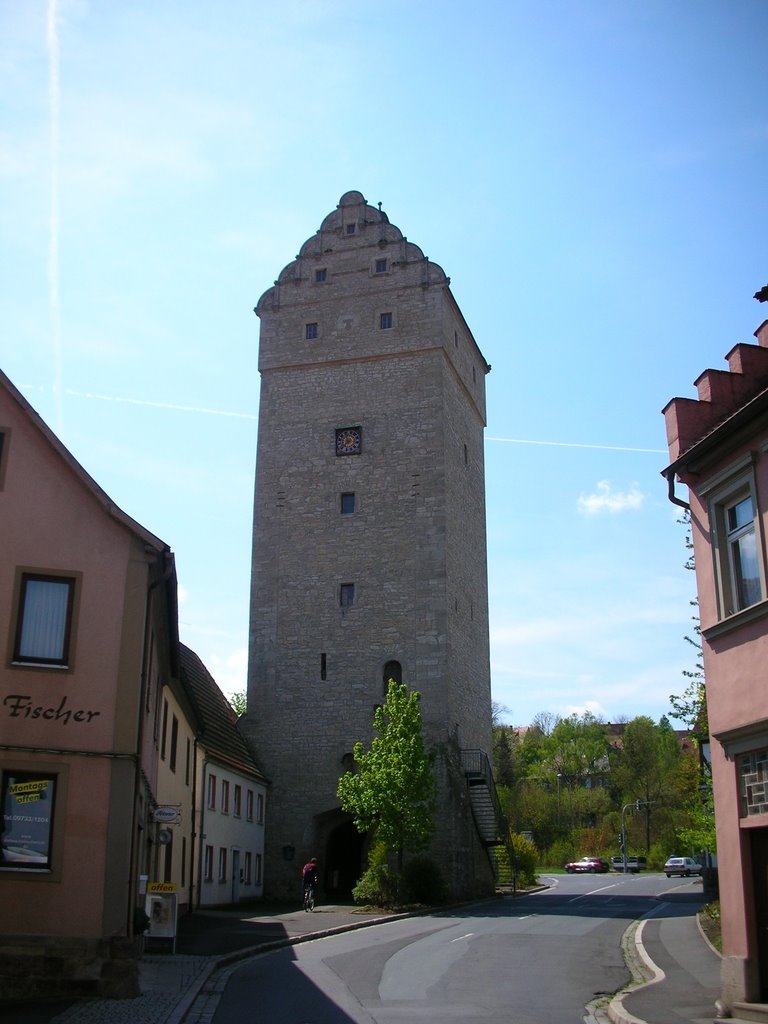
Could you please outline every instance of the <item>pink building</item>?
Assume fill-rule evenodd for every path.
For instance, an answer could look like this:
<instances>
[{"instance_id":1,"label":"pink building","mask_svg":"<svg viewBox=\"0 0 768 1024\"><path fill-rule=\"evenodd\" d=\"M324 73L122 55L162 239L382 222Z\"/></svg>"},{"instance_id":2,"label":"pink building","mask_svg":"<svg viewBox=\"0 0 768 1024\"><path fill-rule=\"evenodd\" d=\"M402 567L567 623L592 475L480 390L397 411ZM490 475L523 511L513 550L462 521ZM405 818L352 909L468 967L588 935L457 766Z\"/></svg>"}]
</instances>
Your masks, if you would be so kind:
<instances>
[{"instance_id":1,"label":"pink building","mask_svg":"<svg viewBox=\"0 0 768 1024\"><path fill-rule=\"evenodd\" d=\"M738 344L727 354L728 370L706 369L695 382L699 398L674 398L664 409L670 460L666 475L672 502L690 505L711 744L723 941L722 1001L734 1016L768 1021L768 1008L754 1005L768 1000L768 668L768 599L766 562L768 534L768 320L756 331L757 344ZM688 489L680 495L675 489L678 481Z\"/></svg>"},{"instance_id":2,"label":"pink building","mask_svg":"<svg viewBox=\"0 0 768 1024\"><path fill-rule=\"evenodd\" d=\"M143 903L141 880L158 874L157 774L163 690L179 686L175 564L169 547L119 510L57 439L4 374L0 373L0 618L3 652L0 661L0 794L4 819L0 844L0 990L4 999L41 995L138 995L133 914Z\"/></svg>"}]
</instances>

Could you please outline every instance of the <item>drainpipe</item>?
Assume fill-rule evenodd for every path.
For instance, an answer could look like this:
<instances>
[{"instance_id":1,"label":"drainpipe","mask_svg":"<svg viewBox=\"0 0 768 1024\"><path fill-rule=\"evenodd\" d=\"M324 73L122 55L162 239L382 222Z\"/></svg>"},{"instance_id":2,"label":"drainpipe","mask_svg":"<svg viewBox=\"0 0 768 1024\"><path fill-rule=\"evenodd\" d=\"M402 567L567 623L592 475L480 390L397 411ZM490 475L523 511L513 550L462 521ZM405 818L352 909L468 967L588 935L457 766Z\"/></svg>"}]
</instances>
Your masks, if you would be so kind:
<instances>
[{"instance_id":1,"label":"drainpipe","mask_svg":"<svg viewBox=\"0 0 768 1024\"><path fill-rule=\"evenodd\" d=\"M194 874L196 841L198 834L196 830L198 824L197 789L197 782L198 738L195 736L193 751L193 773L192 796L192 828L189 873L189 903L190 913L195 909L194 898L194 891L195 887ZM199 811L200 817L200 832L202 832L202 806Z\"/></svg>"},{"instance_id":2,"label":"drainpipe","mask_svg":"<svg viewBox=\"0 0 768 1024\"><path fill-rule=\"evenodd\" d=\"M199 838L197 884L198 893L197 898L197 907L201 907L202 885L202 875L204 863L204 841L205 837L204 824L207 784L207 771L208 763L207 758L204 758L202 764L202 778L200 808L200 829Z\"/></svg>"},{"instance_id":3,"label":"drainpipe","mask_svg":"<svg viewBox=\"0 0 768 1024\"><path fill-rule=\"evenodd\" d=\"M170 550L166 547L162 552L164 566L162 575L148 586L146 595L139 710L136 738L135 772L130 844L127 919L126 933L129 937L134 938L133 917L136 884L138 871L137 852L137 843L139 795L142 769L141 755L144 731L145 704L147 688L147 677L149 650L150 618L153 591L162 583L168 582L172 571L172 563L168 556Z\"/></svg>"},{"instance_id":4,"label":"drainpipe","mask_svg":"<svg viewBox=\"0 0 768 1024\"><path fill-rule=\"evenodd\" d=\"M675 491L675 472L671 470L665 472L663 475L667 476L668 488L668 499L673 503L689 511L690 511L690 504L676 496Z\"/></svg>"}]
</instances>

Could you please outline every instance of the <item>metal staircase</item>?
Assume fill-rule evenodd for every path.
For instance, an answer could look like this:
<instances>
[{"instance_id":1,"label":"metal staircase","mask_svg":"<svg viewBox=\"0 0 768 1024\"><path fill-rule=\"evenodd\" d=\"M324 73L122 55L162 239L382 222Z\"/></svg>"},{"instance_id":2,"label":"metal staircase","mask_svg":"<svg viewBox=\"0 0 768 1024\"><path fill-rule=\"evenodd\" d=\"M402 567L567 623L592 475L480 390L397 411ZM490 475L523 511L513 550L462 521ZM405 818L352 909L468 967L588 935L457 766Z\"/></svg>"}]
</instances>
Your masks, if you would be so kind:
<instances>
[{"instance_id":1,"label":"metal staircase","mask_svg":"<svg viewBox=\"0 0 768 1024\"><path fill-rule=\"evenodd\" d=\"M469 797L477 832L487 852L497 878L500 872L500 862L504 857L499 848L504 849L513 883L515 879L514 860L513 850L509 841L509 827L501 807L492 773L490 762L484 751L477 749L463 749L461 753L461 765L468 784Z\"/></svg>"}]
</instances>

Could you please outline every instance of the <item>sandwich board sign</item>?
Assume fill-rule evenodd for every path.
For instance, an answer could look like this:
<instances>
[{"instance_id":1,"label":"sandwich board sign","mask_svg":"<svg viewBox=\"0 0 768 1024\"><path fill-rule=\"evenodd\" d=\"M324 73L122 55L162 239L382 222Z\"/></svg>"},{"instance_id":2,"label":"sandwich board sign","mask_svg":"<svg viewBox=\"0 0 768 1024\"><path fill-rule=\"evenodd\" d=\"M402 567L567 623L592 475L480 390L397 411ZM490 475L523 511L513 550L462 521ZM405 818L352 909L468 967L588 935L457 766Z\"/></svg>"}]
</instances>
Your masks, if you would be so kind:
<instances>
[{"instance_id":1,"label":"sandwich board sign","mask_svg":"<svg viewBox=\"0 0 768 1024\"><path fill-rule=\"evenodd\" d=\"M172 939L175 948L178 902L177 888L175 883L157 882L149 882L146 889L145 902L145 911L149 920L146 936L152 939Z\"/></svg>"}]
</instances>

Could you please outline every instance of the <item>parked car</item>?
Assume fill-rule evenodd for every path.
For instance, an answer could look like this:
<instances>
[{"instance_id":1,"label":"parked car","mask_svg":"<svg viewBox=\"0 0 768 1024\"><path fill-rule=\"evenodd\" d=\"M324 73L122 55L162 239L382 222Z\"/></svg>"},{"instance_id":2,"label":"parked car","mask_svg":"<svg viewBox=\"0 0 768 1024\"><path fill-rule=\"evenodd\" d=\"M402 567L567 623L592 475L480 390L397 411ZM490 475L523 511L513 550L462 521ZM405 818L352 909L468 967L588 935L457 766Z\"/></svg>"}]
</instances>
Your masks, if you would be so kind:
<instances>
[{"instance_id":1,"label":"parked car","mask_svg":"<svg viewBox=\"0 0 768 1024\"><path fill-rule=\"evenodd\" d=\"M636 873L646 869L647 863L646 858L642 856L632 856L628 855L626 859L626 871L629 873ZM614 870L624 872L624 860L623 856L614 856L611 860L611 865Z\"/></svg>"},{"instance_id":2,"label":"parked car","mask_svg":"<svg viewBox=\"0 0 768 1024\"><path fill-rule=\"evenodd\" d=\"M599 857L584 856L578 860L565 865L565 869L567 873L602 873L610 871L610 866L607 861Z\"/></svg>"},{"instance_id":3,"label":"parked car","mask_svg":"<svg viewBox=\"0 0 768 1024\"><path fill-rule=\"evenodd\" d=\"M692 858L688 857L678 857L672 856L666 862L664 866L664 872L668 878L674 875L679 875L685 877L695 874L700 876L702 872L702 866Z\"/></svg>"}]
</instances>

